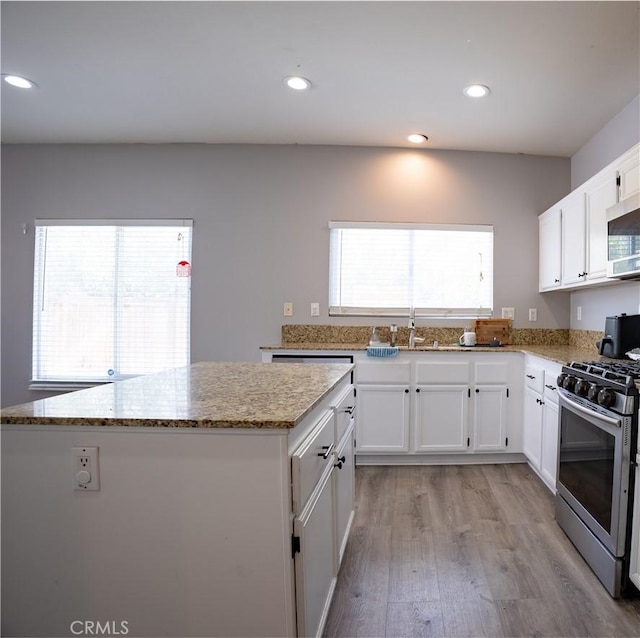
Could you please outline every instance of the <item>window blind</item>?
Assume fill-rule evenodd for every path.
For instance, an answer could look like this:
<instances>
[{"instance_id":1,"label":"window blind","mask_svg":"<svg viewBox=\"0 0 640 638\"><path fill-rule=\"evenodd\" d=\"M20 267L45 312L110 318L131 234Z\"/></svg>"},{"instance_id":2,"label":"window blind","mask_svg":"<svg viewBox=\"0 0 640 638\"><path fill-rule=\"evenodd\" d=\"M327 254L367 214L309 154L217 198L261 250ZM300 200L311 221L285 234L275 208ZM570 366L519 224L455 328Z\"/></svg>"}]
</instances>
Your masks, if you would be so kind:
<instances>
[{"instance_id":1,"label":"window blind","mask_svg":"<svg viewBox=\"0 0 640 638\"><path fill-rule=\"evenodd\" d=\"M374 315L403 316L413 307L418 316L481 317L491 316L493 308L493 227L486 225L456 225L330 222L329 311L331 315Z\"/></svg>"},{"instance_id":2,"label":"window blind","mask_svg":"<svg viewBox=\"0 0 640 638\"><path fill-rule=\"evenodd\" d=\"M35 220L35 239L32 381L43 385L54 382L101 382L120 379L188 364L190 359L190 275L190 269L192 246L192 220Z\"/></svg>"}]
</instances>

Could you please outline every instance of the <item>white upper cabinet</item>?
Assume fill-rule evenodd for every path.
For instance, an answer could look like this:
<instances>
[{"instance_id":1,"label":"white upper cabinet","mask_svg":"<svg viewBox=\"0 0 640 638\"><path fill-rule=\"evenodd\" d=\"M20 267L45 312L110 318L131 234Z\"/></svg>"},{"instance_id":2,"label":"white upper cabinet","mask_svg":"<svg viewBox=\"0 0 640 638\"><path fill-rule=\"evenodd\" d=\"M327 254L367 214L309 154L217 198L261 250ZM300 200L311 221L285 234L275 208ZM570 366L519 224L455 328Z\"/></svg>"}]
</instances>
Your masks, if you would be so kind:
<instances>
[{"instance_id":1,"label":"white upper cabinet","mask_svg":"<svg viewBox=\"0 0 640 638\"><path fill-rule=\"evenodd\" d=\"M606 170L587 182L585 197L587 226L586 241L586 281L602 280L606 278L607 264L607 229L606 210L617 203L616 171Z\"/></svg>"},{"instance_id":2,"label":"white upper cabinet","mask_svg":"<svg viewBox=\"0 0 640 638\"><path fill-rule=\"evenodd\" d=\"M617 281L606 276L607 264L607 228L606 211L610 207L640 190L640 144L638 144L545 212L539 216L539 292L560 289L573 289L591 285L600 285Z\"/></svg>"},{"instance_id":3,"label":"white upper cabinet","mask_svg":"<svg viewBox=\"0 0 640 638\"><path fill-rule=\"evenodd\" d=\"M562 264L562 285L581 283L585 281L586 273L585 243L586 239L586 232L585 197L584 192L573 192L561 202L562 238L561 260Z\"/></svg>"},{"instance_id":4,"label":"white upper cabinet","mask_svg":"<svg viewBox=\"0 0 640 638\"><path fill-rule=\"evenodd\" d=\"M616 163L616 169L619 176L619 200L623 200L640 191L640 144L635 146L622 156Z\"/></svg>"},{"instance_id":5,"label":"white upper cabinet","mask_svg":"<svg viewBox=\"0 0 640 638\"><path fill-rule=\"evenodd\" d=\"M557 204L539 217L539 256L540 262L539 277L539 287L540 291L552 290L561 287L561 257L562 253L561 242L561 206Z\"/></svg>"}]
</instances>

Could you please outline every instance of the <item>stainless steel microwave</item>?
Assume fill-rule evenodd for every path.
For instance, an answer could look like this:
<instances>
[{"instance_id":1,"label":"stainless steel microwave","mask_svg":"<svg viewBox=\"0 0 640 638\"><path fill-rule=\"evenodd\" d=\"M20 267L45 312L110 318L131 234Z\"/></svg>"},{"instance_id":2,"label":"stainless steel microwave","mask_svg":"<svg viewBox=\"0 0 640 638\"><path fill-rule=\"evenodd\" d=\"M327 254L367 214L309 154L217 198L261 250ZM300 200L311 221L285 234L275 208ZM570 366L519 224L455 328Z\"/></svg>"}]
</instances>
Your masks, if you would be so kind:
<instances>
[{"instance_id":1,"label":"stainless steel microwave","mask_svg":"<svg viewBox=\"0 0 640 638\"><path fill-rule=\"evenodd\" d=\"M607 276L613 278L640 278L640 192L607 209L607 229L608 255Z\"/></svg>"}]
</instances>

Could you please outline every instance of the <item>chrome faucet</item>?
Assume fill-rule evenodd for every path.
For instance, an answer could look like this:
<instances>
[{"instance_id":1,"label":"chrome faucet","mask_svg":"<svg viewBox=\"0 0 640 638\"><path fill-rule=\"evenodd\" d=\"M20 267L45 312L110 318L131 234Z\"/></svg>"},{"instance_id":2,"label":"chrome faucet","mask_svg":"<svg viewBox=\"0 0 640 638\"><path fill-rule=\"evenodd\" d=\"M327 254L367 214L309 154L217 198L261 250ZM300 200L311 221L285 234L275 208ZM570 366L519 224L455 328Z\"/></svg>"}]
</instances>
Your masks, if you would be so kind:
<instances>
[{"instance_id":1,"label":"chrome faucet","mask_svg":"<svg viewBox=\"0 0 640 638\"><path fill-rule=\"evenodd\" d=\"M422 343L426 339L415 336L415 328L416 330L415 321L415 308L411 307L410 309L408 326L409 330L409 348L412 349L415 347L416 343Z\"/></svg>"}]
</instances>

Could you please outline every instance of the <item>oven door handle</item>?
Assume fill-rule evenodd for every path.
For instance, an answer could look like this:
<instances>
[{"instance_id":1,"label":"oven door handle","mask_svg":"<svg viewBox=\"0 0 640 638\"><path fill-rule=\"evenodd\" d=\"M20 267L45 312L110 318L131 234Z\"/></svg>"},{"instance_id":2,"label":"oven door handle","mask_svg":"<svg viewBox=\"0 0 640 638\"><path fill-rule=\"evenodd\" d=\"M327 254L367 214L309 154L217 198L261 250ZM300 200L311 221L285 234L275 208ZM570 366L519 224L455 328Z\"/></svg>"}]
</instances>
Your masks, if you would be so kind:
<instances>
[{"instance_id":1,"label":"oven door handle","mask_svg":"<svg viewBox=\"0 0 640 638\"><path fill-rule=\"evenodd\" d=\"M601 413L590 410L576 403L568 397L562 392L560 396L561 400L565 402L571 409L581 413L586 416L590 417L592 419L596 418L614 427L621 428L621 420L607 416Z\"/></svg>"}]
</instances>

